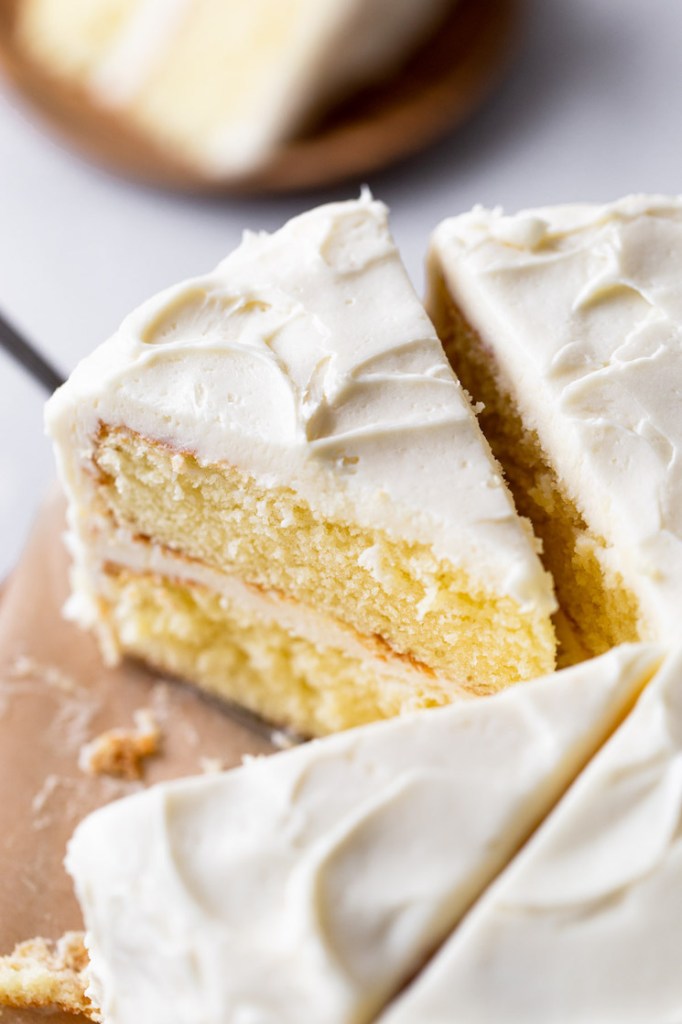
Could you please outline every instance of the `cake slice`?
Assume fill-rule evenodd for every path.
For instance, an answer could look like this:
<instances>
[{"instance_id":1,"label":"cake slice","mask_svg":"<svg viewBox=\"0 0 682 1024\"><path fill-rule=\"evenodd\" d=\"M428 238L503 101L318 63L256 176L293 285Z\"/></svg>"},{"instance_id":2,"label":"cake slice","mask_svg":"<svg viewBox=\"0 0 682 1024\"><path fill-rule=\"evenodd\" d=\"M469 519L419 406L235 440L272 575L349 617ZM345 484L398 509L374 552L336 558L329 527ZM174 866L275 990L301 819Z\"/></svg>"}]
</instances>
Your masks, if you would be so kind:
<instances>
[{"instance_id":1,"label":"cake slice","mask_svg":"<svg viewBox=\"0 0 682 1024\"><path fill-rule=\"evenodd\" d=\"M371 725L248 764L228 773L164 784L98 810L78 827L66 857L84 913L91 964L91 995L108 1024L185 1024L189 1020L353 1024L368 1022L414 973L513 854L627 712L662 658L654 646L621 647L598 659L491 697Z\"/></svg>"},{"instance_id":2,"label":"cake slice","mask_svg":"<svg viewBox=\"0 0 682 1024\"><path fill-rule=\"evenodd\" d=\"M319 734L466 696L487 693L554 668L553 592L528 523L519 518L474 415L400 263L382 205L367 198L324 206L293 220L275 234L251 234L214 272L165 291L128 317L116 335L87 358L48 403L47 420L67 494L74 565L72 614L96 630L111 659L128 653L305 734Z\"/></svg>"},{"instance_id":3,"label":"cake slice","mask_svg":"<svg viewBox=\"0 0 682 1024\"><path fill-rule=\"evenodd\" d=\"M668 659L625 723L590 765L522 853L480 903L413 986L381 1020L383 1024L449 1024L458 1021L474 1024L586 1024L671 1024L682 1019L682 976L679 963L682 929L682 656L678 653Z\"/></svg>"},{"instance_id":4,"label":"cake slice","mask_svg":"<svg viewBox=\"0 0 682 1024\"><path fill-rule=\"evenodd\" d=\"M455 0L273 0L90 0L21 0L18 6L18 38L25 52L50 73L81 88L95 103L119 115L176 160L210 178L244 173L260 166L282 140L288 139L340 98L396 69L435 29Z\"/></svg>"},{"instance_id":5,"label":"cake slice","mask_svg":"<svg viewBox=\"0 0 682 1024\"><path fill-rule=\"evenodd\" d=\"M429 309L459 378L474 400L485 403L480 425L504 468L520 511L530 517L543 541L545 562L555 579L559 601L586 652L595 654L620 641L653 638L675 643L680 637L679 612L682 605L682 420L682 287L678 268L682 255L682 201L677 198L633 196L608 205L570 205L526 211L512 217L479 208L441 224L432 238Z\"/></svg>"}]
</instances>

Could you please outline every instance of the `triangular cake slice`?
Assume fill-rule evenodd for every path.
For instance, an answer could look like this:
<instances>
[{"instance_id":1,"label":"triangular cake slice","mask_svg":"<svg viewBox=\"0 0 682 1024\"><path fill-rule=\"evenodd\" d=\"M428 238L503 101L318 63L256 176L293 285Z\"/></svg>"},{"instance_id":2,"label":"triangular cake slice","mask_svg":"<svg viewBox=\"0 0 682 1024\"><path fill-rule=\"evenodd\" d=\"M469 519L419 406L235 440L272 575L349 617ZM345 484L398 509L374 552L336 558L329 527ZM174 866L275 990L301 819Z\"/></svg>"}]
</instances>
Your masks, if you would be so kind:
<instances>
[{"instance_id":1,"label":"triangular cake slice","mask_svg":"<svg viewBox=\"0 0 682 1024\"><path fill-rule=\"evenodd\" d=\"M544 825L404 997L381 1020L383 1024L447 1024L457 1021L475 1024L584 1024L588 1021L627 1024L667 1024L682 1019L682 975L679 962L682 934L682 659L679 652L668 659L625 723L589 766Z\"/></svg>"},{"instance_id":2,"label":"triangular cake slice","mask_svg":"<svg viewBox=\"0 0 682 1024\"><path fill-rule=\"evenodd\" d=\"M529 210L513 216L480 208L443 222L434 234L431 251L429 308L454 367L467 391L484 406L480 423L509 479L519 510L530 517L543 540L545 561L555 579L559 601L581 644L592 655L625 640L652 639L676 643L680 637L679 610L682 605L682 445L682 291L679 268L682 257L682 199L659 196L634 196L606 205L570 205Z\"/></svg>"},{"instance_id":3,"label":"triangular cake slice","mask_svg":"<svg viewBox=\"0 0 682 1024\"><path fill-rule=\"evenodd\" d=\"M232 772L160 785L99 810L79 825L66 858L84 911L91 962L93 1000L111 1022L261 1021L360 1024L372 1018L414 973L514 853L628 711L662 658L657 647L636 646L619 648L601 658L493 696L364 727L247 764Z\"/></svg>"},{"instance_id":4,"label":"triangular cake slice","mask_svg":"<svg viewBox=\"0 0 682 1024\"><path fill-rule=\"evenodd\" d=\"M306 734L317 734L499 688L554 668L553 591L537 557L530 526L518 517L471 407L409 282L389 232L385 207L365 196L357 201L327 205L293 220L275 234L246 234L243 244L212 273L167 290L130 315L116 335L85 360L48 404L47 419L67 493L75 566L75 614L96 628L110 654L129 653Z\"/></svg>"},{"instance_id":5,"label":"triangular cake slice","mask_svg":"<svg viewBox=\"0 0 682 1024\"><path fill-rule=\"evenodd\" d=\"M453 4L451 0L302 0L110 0L23 0L17 7L17 40L27 55L54 76L76 86L95 103L118 114L182 166L194 168L207 178L238 174L258 168L281 142L304 129L332 104L345 95L394 71L426 39Z\"/></svg>"}]
</instances>

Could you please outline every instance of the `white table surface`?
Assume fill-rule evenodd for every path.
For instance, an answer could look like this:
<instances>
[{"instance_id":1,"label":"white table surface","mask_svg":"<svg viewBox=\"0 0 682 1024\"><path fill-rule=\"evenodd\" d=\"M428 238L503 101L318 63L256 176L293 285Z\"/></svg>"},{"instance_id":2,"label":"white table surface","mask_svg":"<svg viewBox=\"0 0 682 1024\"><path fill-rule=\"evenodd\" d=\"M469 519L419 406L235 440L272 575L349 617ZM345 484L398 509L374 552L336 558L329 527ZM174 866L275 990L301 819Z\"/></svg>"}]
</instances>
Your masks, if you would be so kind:
<instances>
[{"instance_id":1,"label":"white table surface","mask_svg":"<svg viewBox=\"0 0 682 1024\"><path fill-rule=\"evenodd\" d=\"M682 91L682 6L679 0L528 0L525 42L518 60L498 94L464 128L420 158L370 180L374 193L392 206L394 232L415 282L421 288L423 255L430 230L441 219L479 202L513 208L556 201L607 200L632 191L682 192L682 136L679 129ZM286 218L320 201L356 194L354 184L333 192L282 199L201 201L159 193L123 182L93 167L60 146L32 116L30 111L0 83L0 307L65 371L112 331L124 315L140 301L165 285L210 268L237 244L243 227L275 229ZM33 515L53 475L52 455L42 433L42 392L0 352L0 578L18 557Z\"/></svg>"}]
</instances>

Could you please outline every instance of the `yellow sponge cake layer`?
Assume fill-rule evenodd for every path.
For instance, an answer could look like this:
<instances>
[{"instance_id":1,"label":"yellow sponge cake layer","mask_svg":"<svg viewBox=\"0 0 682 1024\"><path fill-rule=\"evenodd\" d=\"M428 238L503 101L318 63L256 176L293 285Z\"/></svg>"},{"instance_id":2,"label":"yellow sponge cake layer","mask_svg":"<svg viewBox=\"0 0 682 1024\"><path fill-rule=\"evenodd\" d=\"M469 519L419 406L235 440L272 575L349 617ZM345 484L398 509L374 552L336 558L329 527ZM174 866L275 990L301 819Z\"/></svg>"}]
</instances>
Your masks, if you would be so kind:
<instances>
[{"instance_id":1,"label":"yellow sponge cake layer","mask_svg":"<svg viewBox=\"0 0 682 1024\"><path fill-rule=\"evenodd\" d=\"M379 642L340 634L320 644L290 632L279 622L254 614L253 610L199 583L110 568L102 585L102 611L113 640L125 654L140 658L165 673L187 679L216 696L238 704L282 727L292 727L303 736L319 735L394 716L407 709L447 704L453 699L453 690L428 669L396 656Z\"/></svg>"},{"instance_id":2,"label":"yellow sponge cake layer","mask_svg":"<svg viewBox=\"0 0 682 1024\"><path fill-rule=\"evenodd\" d=\"M511 683L537 675L554 657L554 637L548 617L523 611L513 600L486 591L464 571L436 558L427 545L402 542L382 532L320 518L291 488L265 488L233 466L201 467L193 456L152 444L126 430L104 431L95 450L94 463L101 475L97 498L102 513L111 515L116 524L223 572L237 574L246 582L269 591L280 592L349 625L372 644L378 636L388 651L412 659L442 674L441 695L463 691L487 694ZM311 687L320 686L319 663L308 676ZM366 686L358 680L359 700ZM378 702L375 717L384 717Z\"/></svg>"}]
</instances>

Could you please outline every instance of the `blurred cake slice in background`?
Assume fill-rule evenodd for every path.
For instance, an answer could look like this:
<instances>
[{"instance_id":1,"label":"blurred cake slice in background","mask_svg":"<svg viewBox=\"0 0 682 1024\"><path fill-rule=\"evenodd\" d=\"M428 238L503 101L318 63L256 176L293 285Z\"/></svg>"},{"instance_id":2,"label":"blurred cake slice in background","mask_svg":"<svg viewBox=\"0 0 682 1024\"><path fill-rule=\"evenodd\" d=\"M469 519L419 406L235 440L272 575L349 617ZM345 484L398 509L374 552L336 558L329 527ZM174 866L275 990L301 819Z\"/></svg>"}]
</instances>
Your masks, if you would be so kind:
<instances>
[{"instance_id":1,"label":"blurred cake slice in background","mask_svg":"<svg viewBox=\"0 0 682 1024\"><path fill-rule=\"evenodd\" d=\"M275 234L247 234L241 246L212 273L162 292L126 319L118 332L78 367L48 405L47 420L69 502L70 541L74 557L72 614L95 629L109 657L130 654L305 734L318 734L486 692L551 671L555 662L553 585L540 564L529 523L519 518L469 404L406 275L388 229L385 207L365 196L357 201L327 205L293 220Z\"/></svg>"},{"instance_id":2,"label":"blurred cake slice in background","mask_svg":"<svg viewBox=\"0 0 682 1024\"><path fill-rule=\"evenodd\" d=\"M682 200L660 196L634 196L606 205L567 205L526 211L512 217L480 208L443 222L434 234L431 251L429 309L456 372L472 398L485 406L480 417L483 431L504 468L520 512L530 517L544 544L544 558L555 579L559 601L581 643L592 655L625 640L652 639L679 642L682 599L682 302Z\"/></svg>"},{"instance_id":3,"label":"blurred cake slice in background","mask_svg":"<svg viewBox=\"0 0 682 1024\"><path fill-rule=\"evenodd\" d=\"M496 696L373 725L249 763L233 772L161 785L95 812L78 827L66 857L84 913L91 964L89 993L107 1021L130 1024L146 1021L276 1021L280 1024L366 1024L417 970L516 851L631 707L662 658L659 648L631 645L553 676L515 687Z\"/></svg>"},{"instance_id":4,"label":"blurred cake slice in background","mask_svg":"<svg viewBox=\"0 0 682 1024\"><path fill-rule=\"evenodd\" d=\"M243 174L259 167L278 144L300 132L338 100L397 69L449 12L456 0L196 0L20 0L17 33L21 48L46 70L81 87L93 101L120 114L169 155L211 179Z\"/></svg>"}]
</instances>

